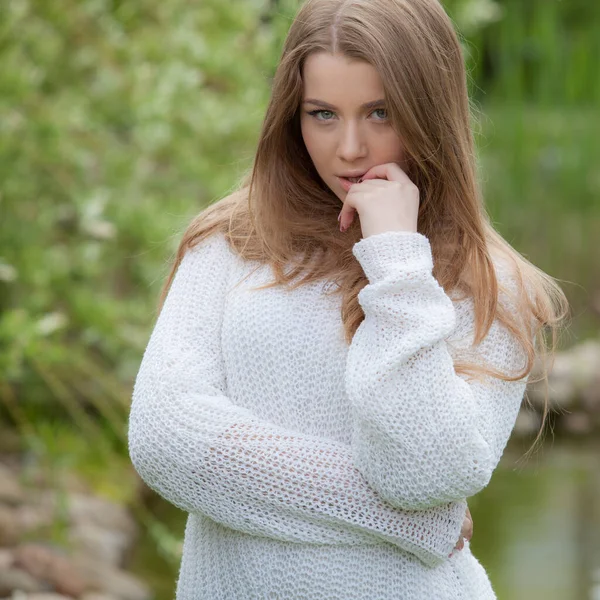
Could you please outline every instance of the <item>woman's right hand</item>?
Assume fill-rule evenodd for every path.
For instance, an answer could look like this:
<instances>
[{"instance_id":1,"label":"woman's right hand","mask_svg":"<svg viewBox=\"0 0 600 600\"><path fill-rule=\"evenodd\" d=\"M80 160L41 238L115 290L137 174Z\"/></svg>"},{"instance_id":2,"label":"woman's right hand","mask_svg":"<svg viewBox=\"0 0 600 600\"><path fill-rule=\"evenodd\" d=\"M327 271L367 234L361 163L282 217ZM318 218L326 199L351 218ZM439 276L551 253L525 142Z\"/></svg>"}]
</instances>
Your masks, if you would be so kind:
<instances>
[{"instance_id":1,"label":"woman's right hand","mask_svg":"<svg viewBox=\"0 0 600 600\"><path fill-rule=\"evenodd\" d=\"M459 539L453 551L449 556L450 557L453 555L455 550L462 550L464 547L464 540L470 541L472 537L473 533L473 522L471 514L469 508L467 507Z\"/></svg>"}]
</instances>

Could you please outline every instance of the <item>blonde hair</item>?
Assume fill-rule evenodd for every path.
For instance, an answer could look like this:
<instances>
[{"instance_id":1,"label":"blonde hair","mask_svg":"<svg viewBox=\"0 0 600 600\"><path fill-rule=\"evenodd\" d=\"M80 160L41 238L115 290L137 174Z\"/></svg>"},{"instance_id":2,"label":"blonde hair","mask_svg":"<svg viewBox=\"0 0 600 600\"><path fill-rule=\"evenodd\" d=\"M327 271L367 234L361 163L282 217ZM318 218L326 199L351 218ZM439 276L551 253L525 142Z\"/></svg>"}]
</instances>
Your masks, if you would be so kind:
<instances>
[{"instance_id":1,"label":"blonde hair","mask_svg":"<svg viewBox=\"0 0 600 600\"><path fill-rule=\"evenodd\" d=\"M494 229L484 207L477 180L471 110L462 51L456 31L438 0L308 0L300 9L289 30L273 80L272 91L252 167L232 193L201 212L186 229L161 297L162 304L181 260L187 249L216 232L222 232L240 258L271 264L276 279L266 287L284 285L292 288L321 278L335 279L339 286L342 319L348 344L365 316L356 295L368 282L360 265L352 253L352 247L362 237L358 218L344 235L338 231L339 198L320 180L301 137L299 110L303 93L302 67L308 55L323 51L370 63L382 78L391 125L401 138L409 164L408 175L420 190L418 230L430 240L434 261L433 275L446 292L455 291L473 299L475 315L475 345L482 341L496 318L514 335L523 348L527 360L521 373L507 374L482 365L455 361L455 371L479 378L485 374L512 382L530 374L536 357L555 355L558 329L568 312L568 302L558 283L515 251ZM512 267L515 285L504 289L497 280L492 257L506 260ZM498 301L501 291L511 296L510 308ZM551 352L547 351L547 332L552 331ZM547 418L547 398L538 440ZM542 379L548 379L544 362Z\"/></svg>"}]
</instances>

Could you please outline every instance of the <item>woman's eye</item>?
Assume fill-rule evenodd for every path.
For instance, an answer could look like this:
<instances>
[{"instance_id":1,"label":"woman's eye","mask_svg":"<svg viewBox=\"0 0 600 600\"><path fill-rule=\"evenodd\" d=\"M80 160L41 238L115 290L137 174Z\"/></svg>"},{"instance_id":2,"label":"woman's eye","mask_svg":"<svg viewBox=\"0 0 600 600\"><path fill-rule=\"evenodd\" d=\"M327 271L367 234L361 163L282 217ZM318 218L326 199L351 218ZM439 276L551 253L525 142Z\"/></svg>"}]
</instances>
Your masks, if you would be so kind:
<instances>
[{"instance_id":1,"label":"woman's eye","mask_svg":"<svg viewBox=\"0 0 600 600\"><path fill-rule=\"evenodd\" d=\"M317 114L326 113L332 115L334 114L330 111L326 110L315 110L308 113L308 114L316 118ZM323 120L327 121L332 119L328 119L326 118L324 119L316 119L319 120Z\"/></svg>"},{"instance_id":2,"label":"woman's eye","mask_svg":"<svg viewBox=\"0 0 600 600\"><path fill-rule=\"evenodd\" d=\"M308 112L308 114L314 117L319 121L331 121L333 118L327 118L327 115L334 115L333 111L326 110L320 109L322 110L316 110ZM387 109L380 108L375 110L370 114L374 114L380 112L385 113L380 117L375 120L380 121L387 120ZM317 115L320 115L324 118L317 118Z\"/></svg>"}]
</instances>

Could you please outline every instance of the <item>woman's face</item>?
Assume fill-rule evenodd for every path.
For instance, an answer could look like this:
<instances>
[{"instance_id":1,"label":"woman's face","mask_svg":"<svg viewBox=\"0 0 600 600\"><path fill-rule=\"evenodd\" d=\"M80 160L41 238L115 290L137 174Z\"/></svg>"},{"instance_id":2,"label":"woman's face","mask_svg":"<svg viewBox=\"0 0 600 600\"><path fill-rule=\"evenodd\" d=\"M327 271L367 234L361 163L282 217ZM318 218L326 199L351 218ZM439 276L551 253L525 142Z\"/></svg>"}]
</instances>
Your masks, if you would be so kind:
<instances>
[{"instance_id":1,"label":"woman's face","mask_svg":"<svg viewBox=\"0 0 600 600\"><path fill-rule=\"evenodd\" d=\"M365 61L350 60L343 56L319 52L310 55L305 62L303 72L304 93L301 108L301 130L305 145L319 175L332 191L343 201L347 193L342 186L339 176L356 174L360 176L376 165L395 162L404 168L404 154L401 141L389 122L385 106L382 82L375 68Z\"/></svg>"}]
</instances>

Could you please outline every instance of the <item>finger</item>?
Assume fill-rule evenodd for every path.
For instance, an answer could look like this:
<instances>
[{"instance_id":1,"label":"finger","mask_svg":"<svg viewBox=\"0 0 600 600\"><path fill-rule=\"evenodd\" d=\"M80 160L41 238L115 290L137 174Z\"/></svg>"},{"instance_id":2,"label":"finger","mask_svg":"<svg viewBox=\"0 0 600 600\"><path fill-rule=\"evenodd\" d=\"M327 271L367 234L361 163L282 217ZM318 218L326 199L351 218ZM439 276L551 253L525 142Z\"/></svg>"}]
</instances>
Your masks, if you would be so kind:
<instances>
[{"instance_id":1,"label":"finger","mask_svg":"<svg viewBox=\"0 0 600 600\"><path fill-rule=\"evenodd\" d=\"M472 535L473 525L473 520L469 509L467 505L465 512L465 516L461 530L461 535L466 535L467 534Z\"/></svg>"},{"instance_id":2,"label":"finger","mask_svg":"<svg viewBox=\"0 0 600 600\"><path fill-rule=\"evenodd\" d=\"M473 535L473 524L471 520L470 526L464 536L467 541L470 541Z\"/></svg>"},{"instance_id":3,"label":"finger","mask_svg":"<svg viewBox=\"0 0 600 600\"><path fill-rule=\"evenodd\" d=\"M466 519L465 520L461 529L460 535L465 539L470 540L472 536L472 525L470 521Z\"/></svg>"},{"instance_id":4,"label":"finger","mask_svg":"<svg viewBox=\"0 0 600 600\"><path fill-rule=\"evenodd\" d=\"M472 537L473 535L474 524L471 516L470 511L467 510L466 521L467 526L466 529L464 536L469 542Z\"/></svg>"},{"instance_id":5,"label":"finger","mask_svg":"<svg viewBox=\"0 0 600 600\"><path fill-rule=\"evenodd\" d=\"M353 221L355 216L356 210L350 203L347 196L342 208L338 216L339 225L342 232L346 231Z\"/></svg>"},{"instance_id":6,"label":"finger","mask_svg":"<svg viewBox=\"0 0 600 600\"><path fill-rule=\"evenodd\" d=\"M389 185L389 181L382 179L370 179L355 184L353 185L358 186L362 189L373 187L384 187Z\"/></svg>"},{"instance_id":7,"label":"finger","mask_svg":"<svg viewBox=\"0 0 600 600\"><path fill-rule=\"evenodd\" d=\"M397 181L407 183L413 183L408 176L397 163L385 163L383 164L374 166L362 176L362 180L377 179L386 179L392 181Z\"/></svg>"},{"instance_id":8,"label":"finger","mask_svg":"<svg viewBox=\"0 0 600 600\"><path fill-rule=\"evenodd\" d=\"M362 179L357 183L352 184L344 202L342 209L338 216L338 221L340 225L340 231L344 232L349 228L353 221L357 212L356 208L352 204L352 198L351 191L358 187L365 191L371 188L380 188L390 184L388 183L390 182L379 179L374 179L367 181L363 181Z\"/></svg>"}]
</instances>

